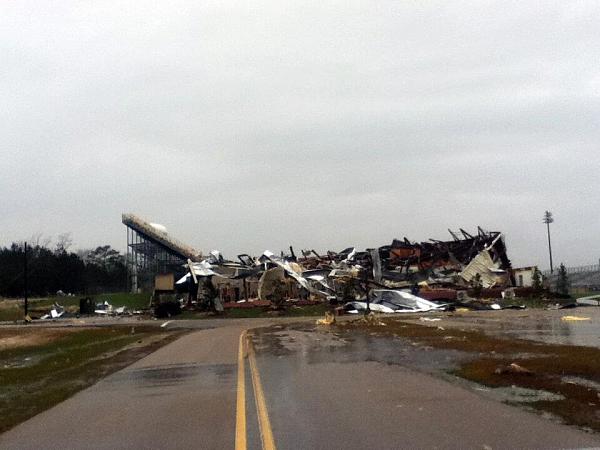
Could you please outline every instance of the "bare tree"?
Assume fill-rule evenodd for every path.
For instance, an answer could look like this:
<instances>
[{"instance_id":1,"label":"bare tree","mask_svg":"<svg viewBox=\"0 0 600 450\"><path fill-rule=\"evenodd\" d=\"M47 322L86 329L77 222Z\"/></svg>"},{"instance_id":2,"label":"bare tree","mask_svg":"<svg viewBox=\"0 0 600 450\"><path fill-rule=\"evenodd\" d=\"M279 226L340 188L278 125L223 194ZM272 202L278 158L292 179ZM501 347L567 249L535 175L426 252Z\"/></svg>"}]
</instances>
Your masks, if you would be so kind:
<instances>
[{"instance_id":1,"label":"bare tree","mask_svg":"<svg viewBox=\"0 0 600 450\"><path fill-rule=\"evenodd\" d=\"M79 258L83 261L87 263L89 259L89 255L93 252L93 249L87 248L85 249L77 249L75 253L76 253Z\"/></svg>"},{"instance_id":2,"label":"bare tree","mask_svg":"<svg viewBox=\"0 0 600 450\"><path fill-rule=\"evenodd\" d=\"M67 232L58 235L56 245L56 253L66 253L72 245L73 241L71 232Z\"/></svg>"},{"instance_id":3,"label":"bare tree","mask_svg":"<svg viewBox=\"0 0 600 450\"><path fill-rule=\"evenodd\" d=\"M52 238L48 236L46 237L45 238L42 232L37 232L32 235L27 241L31 247L43 247L48 248L52 240Z\"/></svg>"}]
</instances>

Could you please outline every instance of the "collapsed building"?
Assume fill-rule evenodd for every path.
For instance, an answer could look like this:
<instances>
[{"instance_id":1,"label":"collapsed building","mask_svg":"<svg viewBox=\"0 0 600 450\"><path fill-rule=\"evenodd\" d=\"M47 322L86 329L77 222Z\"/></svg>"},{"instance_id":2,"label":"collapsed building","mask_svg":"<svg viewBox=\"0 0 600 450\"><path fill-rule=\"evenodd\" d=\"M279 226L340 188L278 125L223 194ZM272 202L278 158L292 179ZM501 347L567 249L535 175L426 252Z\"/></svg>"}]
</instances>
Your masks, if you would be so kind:
<instances>
[{"instance_id":1,"label":"collapsed building","mask_svg":"<svg viewBox=\"0 0 600 450\"><path fill-rule=\"evenodd\" d=\"M508 258L503 237L500 232L486 232L479 226L476 234L472 235L462 229L458 233L448 230L453 239L448 241L431 240L427 242L411 243L405 237L403 241L394 240L389 247L383 247L378 250L385 257L387 272L383 275L394 280L419 282L426 281L430 284L464 284L471 285L477 277L483 288L503 287L512 285L511 275L511 264Z\"/></svg>"},{"instance_id":2,"label":"collapsed building","mask_svg":"<svg viewBox=\"0 0 600 450\"><path fill-rule=\"evenodd\" d=\"M297 256L291 246L289 252L278 255L268 251L257 257L241 254L234 260L227 260L217 251L213 251L206 257L194 249L171 237L163 227L145 221L131 214L124 214L123 219L128 235L128 265L131 290L152 290L152 280L164 273L172 273L176 282L174 289L187 294L188 304L217 305L260 301L264 304L280 304L285 301L339 302L360 300L376 289L403 289L430 293L430 298L443 291L473 288L504 288L515 285L503 235L498 231L488 232L478 226L477 233L471 234L462 229L458 232L449 231L452 239L445 241L431 239L425 242L412 242L407 239L394 239L390 245L362 250L350 247L338 252L331 251L321 254L313 250L303 250Z\"/></svg>"}]
</instances>

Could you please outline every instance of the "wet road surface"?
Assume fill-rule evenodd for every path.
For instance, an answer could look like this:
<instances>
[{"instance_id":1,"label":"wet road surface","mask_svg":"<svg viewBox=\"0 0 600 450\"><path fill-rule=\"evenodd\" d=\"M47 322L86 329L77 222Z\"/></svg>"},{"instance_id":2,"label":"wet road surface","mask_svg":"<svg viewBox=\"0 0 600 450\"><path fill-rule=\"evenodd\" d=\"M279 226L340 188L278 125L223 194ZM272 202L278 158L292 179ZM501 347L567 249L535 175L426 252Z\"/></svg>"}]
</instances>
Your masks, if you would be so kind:
<instances>
[{"instance_id":1,"label":"wet road surface","mask_svg":"<svg viewBox=\"0 0 600 450\"><path fill-rule=\"evenodd\" d=\"M135 449L234 448L237 355L240 327L226 327L195 332L181 338L123 370L116 373L51 409L35 417L0 436L0 448L29 449Z\"/></svg>"},{"instance_id":2,"label":"wet road surface","mask_svg":"<svg viewBox=\"0 0 600 450\"><path fill-rule=\"evenodd\" d=\"M418 315L410 321L423 325L451 327L482 331L487 334L504 337L524 339L553 344L577 345L595 347L600 347L600 307L592 306L582 306L577 308L557 310L527 309L528 310L474 311L462 313L445 313L435 315L442 320L438 322L427 322L421 321ZM562 320L566 316L572 316L586 320Z\"/></svg>"},{"instance_id":3,"label":"wet road surface","mask_svg":"<svg viewBox=\"0 0 600 450\"><path fill-rule=\"evenodd\" d=\"M453 384L428 374L435 371L440 360L446 368L460 355L453 351L442 352L433 359L421 348L415 348L399 339L367 334L347 333L321 329L311 326L272 327L252 332L264 385L268 387L267 395L275 438L279 448L479 448L568 448L600 446L600 440L594 436L487 398L470 388Z\"/></svg>"},{"instance_id":4,"label":"wet road surface","mask_svg":"<svg viewBox=\"0 0 600 450\"><path fill-rule=\"evenodd\" d=\"M195 331L0 436L0 448L36 449L41 448L178 448L259 448L300 449L428 448L565 448L600 447L598 437L495 401L469 389L429 375L436 363L424 352L398 340L369 334L343 334L334 328L316 327L309 322L297 325L282 324L248 331L248 339L239 339L242 331L260 322L228 322L216 328ZM457 355L449 352L444 363L449 365Z\"/></svg>"}]
</instances>

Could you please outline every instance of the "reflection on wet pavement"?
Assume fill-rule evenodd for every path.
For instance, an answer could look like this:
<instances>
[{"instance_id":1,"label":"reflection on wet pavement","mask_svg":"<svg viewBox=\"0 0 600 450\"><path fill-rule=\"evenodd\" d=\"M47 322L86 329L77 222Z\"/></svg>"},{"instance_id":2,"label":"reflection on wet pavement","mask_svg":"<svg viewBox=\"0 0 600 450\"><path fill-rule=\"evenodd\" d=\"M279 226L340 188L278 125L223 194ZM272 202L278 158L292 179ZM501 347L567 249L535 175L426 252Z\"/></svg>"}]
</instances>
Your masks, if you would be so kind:
<instances>
[{"instance_id":1,"label":"reflection on wet pavement","mask_svg":"<svg viewBox=\"0 0 600 450\"><path fill-rule=\"evenodd\" d=\"M564 310L554 310L500 311L483 311L468 313L449 314L441 317L442 321L436 323L445 327L449 326L480 330L492 335L523 339L533 340L546 343L600 347L600 308L591 306ZM590 320L569 322L560 319L565 315L590 318Z\"/></svg>"},{"instance_id":2,"label":"reflection on wet pavement","mask_svg":"<svg viewBox=\"0 0 600 450\"><path fill-rule=\"evenodd\" d=\"M163 391L167 392L169 388L179 388L183 385L196 385L207 389L213 386L231 384L237 367L233 364L174 364L168 365L127 370L118 373L104 380L110 386L117 389L135 389Z\"/></svg>"},{"instance_id":3,"label":"reflection on wet pavement","mask_svg":"<svg viewBox=\"0 0 600 450\"><path fill-rule=\"evenodd\" d=\"M360 333L342 329L326 329L309 324L294 324L283 330L277 327L264 328L251 331L257 353L285 357L292 364L304 364L374 362L398 365L405 365L425 371L451 370L458 367L459 363L469 358L468 353L455 350L435 349L404 338L383 335L375 332L367 333Z\"/></svg>"}]
</instances>

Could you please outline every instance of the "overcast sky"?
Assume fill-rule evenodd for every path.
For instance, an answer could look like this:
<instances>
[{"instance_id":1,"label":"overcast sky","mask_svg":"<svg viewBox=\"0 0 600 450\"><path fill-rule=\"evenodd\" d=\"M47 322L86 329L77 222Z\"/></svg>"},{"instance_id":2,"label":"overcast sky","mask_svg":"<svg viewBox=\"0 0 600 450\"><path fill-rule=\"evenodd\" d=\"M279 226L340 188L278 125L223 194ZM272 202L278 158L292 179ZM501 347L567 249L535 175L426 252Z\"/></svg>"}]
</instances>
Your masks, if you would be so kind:
<instances>
[{"instance_id":1,"label":"overcast sky","mask_svg":"<svg viewBox=\"0 0 600 450\"><path fill-rule=\"evenodd\" d=\"M228 257L289 247L339 250L349 246L367 247L389 244L394 237L420 240L449 238L447 228L473 230L478 226L504 232L513 264L549 266L543 212L551 209L557 220L552 226L555 261L573 265L597 263L600 253L600 4L596 2L511 2L353 1L151 2L56 2L4 0L0 4L0 195L0 246L41 233L48 237L71 231L75 246L81 249L107 243L124 251L127 237L119 215L129 211L166 226L171 234L203 251L219 249Z\"/></svg>"}]
</instances>

